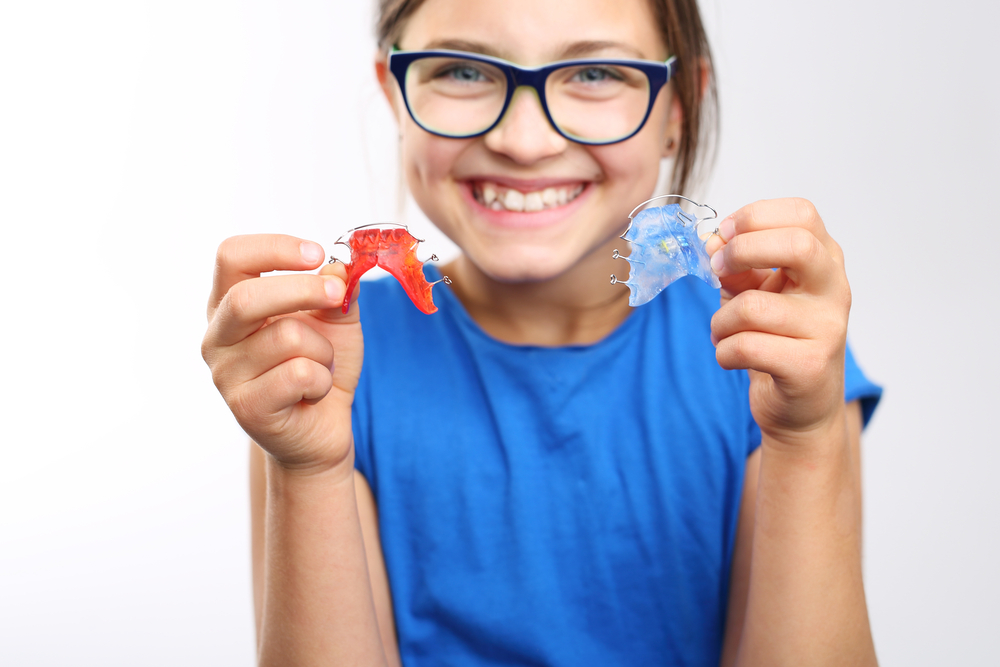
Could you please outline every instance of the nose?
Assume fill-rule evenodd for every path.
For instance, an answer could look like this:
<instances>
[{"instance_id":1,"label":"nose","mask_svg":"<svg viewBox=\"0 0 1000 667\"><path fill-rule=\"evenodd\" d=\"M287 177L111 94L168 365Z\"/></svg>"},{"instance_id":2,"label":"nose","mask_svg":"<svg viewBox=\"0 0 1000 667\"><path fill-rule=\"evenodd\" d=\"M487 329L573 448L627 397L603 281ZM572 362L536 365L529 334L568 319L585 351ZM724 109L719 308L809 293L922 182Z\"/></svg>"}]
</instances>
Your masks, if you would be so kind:
<instances>
[{"instance_id":1,"label":"nose","mask_svg":"<svg viewBox=\"0 0 1000 667\"><path fill-rule=\"evenodd\" d=\"M516 90L507 111L499 124L485 135L485 143L490 150L505 155L519 164L531 164L562 153L567 147L568 141L553 128L544 112L536 91L529 87L525 86Z\"/></svg>"}]
</instances>

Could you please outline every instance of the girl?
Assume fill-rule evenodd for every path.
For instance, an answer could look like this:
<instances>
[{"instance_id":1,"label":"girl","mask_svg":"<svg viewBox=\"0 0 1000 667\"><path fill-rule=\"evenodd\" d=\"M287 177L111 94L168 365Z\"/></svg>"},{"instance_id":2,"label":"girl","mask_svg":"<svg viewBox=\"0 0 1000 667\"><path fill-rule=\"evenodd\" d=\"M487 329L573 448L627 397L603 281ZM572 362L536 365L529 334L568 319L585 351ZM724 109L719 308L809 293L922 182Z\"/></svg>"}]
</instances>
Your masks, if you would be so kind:
<instances>
[{"instance_id":1,"label":"girl","mask_svg":"<svg viewBox=\"0 0 1000 667\"><path fill-rule=\"evenodd\" d=\"M757 201L726 217L708 244L722 296L695 279L680 280L648 305L632 310L626 289L608 283L628 210L652 196L662 158L673 158L673 192L686 191L711 103L711 61L695 0L381 0L376 72L399 123L402 165L410 191L427 216L463 250L444 270L454 285L435 288L440 313L422 316L393 280L366 283L345 316L338 308L346 293L344 268L261 278L263 272L316 270L326 255L317 244L283 235L235 237L220 245L203 354L227 403L253 441L254 580L261 664L357 665L774 665L875 664L861 576L859 434L878 394L845 353L850 294L841 251L806 200Z\"/></svg>"}]
</instances>

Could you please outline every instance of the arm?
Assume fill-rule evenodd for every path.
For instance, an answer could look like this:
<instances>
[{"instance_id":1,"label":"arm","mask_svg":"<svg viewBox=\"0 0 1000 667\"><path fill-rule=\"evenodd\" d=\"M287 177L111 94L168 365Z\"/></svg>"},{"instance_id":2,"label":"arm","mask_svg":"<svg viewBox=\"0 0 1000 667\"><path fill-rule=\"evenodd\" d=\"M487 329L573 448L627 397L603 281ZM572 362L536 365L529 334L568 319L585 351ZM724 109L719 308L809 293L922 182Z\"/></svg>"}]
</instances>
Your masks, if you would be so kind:
<instances>
[{"instance_id":1,"label":"arm","mask_svg":"<svg viewBox=\"0 0 1000 667\"><path fill-rule=\"evenodd\" d=\"M843 405L843 364L850 296L840 249L827 233L813 206L802 200L777 200L748 205L722 222L719 238L710 240L713 265L723 283L723 304L711 323L719 362L724 368L748 368L751 377L750 406L763 434L762 446L749 462L734 561L733 586L723 665L872 665L876 664L861 574L861 523L858 436L860 418L857 406Z\"/></svg>"},{"instance_id":2,"label":"arm","mask_svg":"<svg viewBox=\"0 0 1000 667\"><path fill-rule=\"evenodd\" d=\"M367 558L368 569L382 643L389 667L400 667L401 663L398 646L389 583L380 541L376 502L368 482L360 472L355 471L355 488Z\"/></svg>"},{"instance_id":3,"label":"arm","mask_svg":"<svg viewBox=\"0 0 1000 667\"><path fill-rule=\"evenodd\" d=\"M251 470L257 485L252 491L254 514L255 597L258 601L259 659L261 665L331 664L364 666L385 664L375 613L355 489L350 408L361 364L363 346L356 304L343 316L339 308L346 292L343 267L325 267L320 275L297 274L260 278L265 271L313 269L323 261L323 248L290 237L274 235L230 238L220 246L213 291L209 306L209 327L201 348L216 384L239 423L263 451Z\"/></svg>"},{"instance_id":4,"label":"arm","mask_svg":"<svg viewBox=\"0 0 1000 667\"><path fill-rule=\"evenodd\" d=\"M266 496L263 605L261 631L259 639L259 664L264 665L332 664L341 665L385 665L369 578L357 503L353 471L334 469L323 473L304 475L288 471L272 460L266 462L267 492Z\"/></svg>"},{"instance_id":5,"label":"arm","mask_svg":"<svg viewBox=\"0 0 1000 667\"><path fill-rule=\"evenodd\" d=\"M361 528L367 559L367 565L375 606L375 611L383 647L389 667L399 667L400 661L396 639L390 591L379 539L377 513L374 499L367 481L359 472L354 471L354 485ZM261 637L265 580L265 544L264 537L267 508L267 488L265 476L266 454L254 443L250 444L250 483L253 587L257 636L259 641Z\"/></svg>"},{"instance_id":6,"label":"arm","mask_svg":"<svg viewBox=\"0 0 1000 667\"><path fill-rule=\"evenodd\" d=\"M720 667L734 667L737 655L746 617L752 553L761 459L761 449L757 449L748 459L746 469L731 575L726 627ZM854 464L854 479L860 481L861 472L860 459L860 438L862 427L861 405L856 401L847 405L848 430ZM860 483L856 490L856 501L860 505Z\"/></svg>"}]
</instances>

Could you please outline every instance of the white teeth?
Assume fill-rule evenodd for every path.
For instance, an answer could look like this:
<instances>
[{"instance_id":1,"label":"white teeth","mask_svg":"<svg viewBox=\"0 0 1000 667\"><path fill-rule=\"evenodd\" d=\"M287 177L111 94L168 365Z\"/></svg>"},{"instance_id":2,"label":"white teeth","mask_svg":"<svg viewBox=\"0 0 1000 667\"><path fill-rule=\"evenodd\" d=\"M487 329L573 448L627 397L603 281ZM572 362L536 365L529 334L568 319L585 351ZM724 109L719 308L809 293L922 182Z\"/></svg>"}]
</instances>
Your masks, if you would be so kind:
<instances>
[{"instance_id":1,"label":"white teeth","mask_svg":"<svg viewBox=\"0 0 1000 667\"><path fill-rule=\"evenodd\" d=\"M482 196L484 202L487 206L491 204L496 200L497 196L497 192L492 186L487 184L483 187Z\"/></svg>"},{"instance_id":2,"label":"white teeth","mask_svg":"<svg viewBox=\"0 0 1000 667\"><path fill-rule=\"evenodd\" d=\"M521 192L512 189L507 191L503 199L504 206L507 210L514 211L524 211L525 197Z\"/></svg>"},{"instance_id":3,"label":"white teeth","mask_svg":"<svg viewBox=\"0 0 1000 667\"><path fill-rule=\"evenodd\" d=\"M490 182L483 182L478 186L473 188L473 194L480 203L493 210L505 210L519 212L534 212L565 205L573 200L585 189L585 185L581 184L571 188L567 187L548 187L543 190L525 193L514 189L508 189Z\"/></svg>"}]
</instances>

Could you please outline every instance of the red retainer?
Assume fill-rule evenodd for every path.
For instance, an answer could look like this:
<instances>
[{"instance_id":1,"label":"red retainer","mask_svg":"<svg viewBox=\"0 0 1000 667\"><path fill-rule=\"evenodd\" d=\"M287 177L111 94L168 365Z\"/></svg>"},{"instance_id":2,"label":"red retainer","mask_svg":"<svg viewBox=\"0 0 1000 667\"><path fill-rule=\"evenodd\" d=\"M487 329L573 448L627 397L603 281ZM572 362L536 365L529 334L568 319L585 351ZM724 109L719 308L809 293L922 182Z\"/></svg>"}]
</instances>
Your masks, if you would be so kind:
<instances>
[{"instance_id":1,"label":"red retainer","mask_svg":"<svg viewBox=\"0 0 1000 667\"><path fill-rule=\"evenodd\" d=\"M347 267L347 290L341 311L346 314L349 310L351 297L360 278L363 274L376 265L383 268L398 280L416 307L427 315L438 311L432 300L432 284L428 283L423 273L423 263L416 258L416 247L420 242L403 228L383 229L355 229L348 240L351 251L351 262Z\"/></svg>"}]
</instances>

